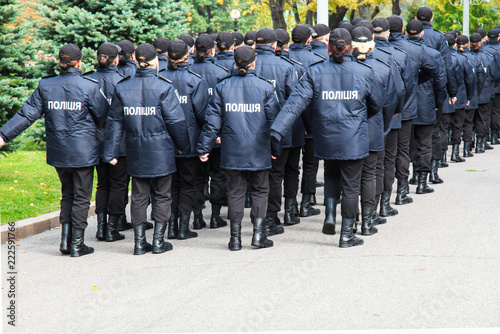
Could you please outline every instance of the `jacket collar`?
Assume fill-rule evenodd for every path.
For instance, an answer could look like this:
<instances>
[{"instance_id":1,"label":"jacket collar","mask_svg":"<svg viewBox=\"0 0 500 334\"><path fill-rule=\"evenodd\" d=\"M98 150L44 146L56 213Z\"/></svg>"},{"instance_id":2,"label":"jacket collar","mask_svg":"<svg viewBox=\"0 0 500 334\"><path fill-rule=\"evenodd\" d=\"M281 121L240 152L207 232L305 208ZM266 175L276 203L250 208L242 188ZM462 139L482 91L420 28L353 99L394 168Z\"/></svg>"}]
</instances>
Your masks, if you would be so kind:
<instances>
[{"instance_id":1,"label":"jacket collar","mask_svg":"<svg viewBox=\"0 0 500 334\"><path fill-rule=\"evenodd\" d=\"M432 24L430 22L426 21L421 21L424 29L432 29Z\"/></svg>"},{"instance_id":2,"label":"jacket collar","mask_svg":"<svg viewBox=\"0 0 500 334\"><path fill-rule=\"evenodd\" d=\"M214 63L214 58L212 56L206 55L203 61L201 60L196 56L193 57L194 63Z\"/></svg>"},{"instance_id":3,"label":"jacket collar","mask_svg":"<svg viewBox=\"0 0 500 334\"><path fill-rule=\"evenodd\" d=\"M343 55L344 61L352 62L356 60L355 59L353 55L351 54L353 53L346 53ZM333 59L333 55L334 54L330 55L330 61L332 62L336 62Z\"/></svg>"},{"instance_id":4,"label":"jacket collar","mask_svg":"<svg viewBox=\"0 0 500 334\"><path fill-rule=\"evenodd\" d=\"M286 50L282 50L281 56L282 56L289 59L289 52L288 50L284 51Z\"/></svg>"},{"instance_id":5,"label":"jacket collar","mask_svg":"<svg viewBox=\"0 0 500 334\"><path fill-rule=\"evenodd\" d=\"M231 70L231 74L234 76L240 76L239 71L239 69L238 68L234 68ZM245 75L256 75L255 70L247 70L247 74Z\"/></svg>"},{"instance_id":6,"label":"jacket collar","mask_svg":"<svg viewBox=\"0 0 500 334\"><path fill-rule=\"evenodd\" d=\"M416 42L420 44L424 44L424 41L422 36L416 36L412 37L408 37L408 40Z\"/></svg>"},{"instance_id":7,"label":"jacket collar","mask_svg":"<svg viewBox=\"0 0 500 334\"><path fill-rule=\"evenodd\" d=\"M488 41L487 45L499 45L500 43L500 41Z\"/></svg>"},{"instance_id":8,"label":"jacket collar","mask_svg":"<svg viewBox=\"0 0 500 334\"><path fill-rule=\"evenodd\" d=\"M290 50L297 51L303 51L301 50L311 51L311 45L300 43L295 43L291 45L290 46Z\"/></svg>"},{"instance_id":9,"label":"jacket collar","mask_svg":"<svg viewBox=\"0 0 500 334\"><path fill-rule=\"evenodd\" d=\"M111 65L108 67L98 67L96 68L96 72L107 73L111 73L118 72L118 70L116 66L115 65Z\"/></svg>"},{"instance_id":10,"label":"jacket collar","mask_svg":"<svg viewBox=\"0 0 500 334\"><path fill-rule=\"evenodd\" d=\"M175 70L187 70L188 68L188 64L189 66L188 62L178 63L178 68ZM169 62L168 68L169 70L171 69L170 64Z\"/></svg>"},{"instance_id":11,"label":"jacket collar","mask_svg":"<svg viewBox=\"0 0 500 334\"><path fill-rule=\"evenodd\" d=\"M234 57L234 52L233 52L227 51L229 52L219 52L217 55L217 59L229 59Z\"/></svg>"},{"instance_id":12,"label":"jacket collar","mask_svg":"<svg viewBox=\"0 0 500 334\"><path fill-rule=\"evenodd\" d=\"M159 54L157 55L159 60L161 60L168 61L167 56L164 54Z\"/></svg>"},{"instance_id":13,"label":"jacket collar","mask_svg":"<svg viewBox=\"0 0 500 334\"><path fill-rule=\"evenodd\" d=\"M377 47L383 46L389 47L390 45L388 40L382 37L375 37L374 40Z\"/></svg>"},{"instance_id":14,"label":"jacket collar","mask_svg":"<svg viewBox=\"0 0 500 334\"><path fill-rule=\"evenodd\" d=\"M258 55L263 54L275 55L275 51L274 50L271 46L265 45L258 45L255 50Z\"/></svg>"},{"instance_id":15,"label":"jacket collar","mask_svg":"<svg viewBox=\"0 0 500 334\"><path fill-rule=\"evenodd\" d=\"M311 48L327 48L327 44L323 42L319 41L312 41L310 45L311 45Z\"/></svg>"},{"instance_id":16,"label":"jacket collar","mask_svg":"<svg viewBox=\"0 0 500 334\"><path fill-rule=\"evenodd\" d=\"M400 40L402 40L404 39L404 35L402 33L396 32L394 32L390 34L389 38L389 42Z\"/></svg>"},{"instance_id":17,"label":"jacket collar","mask_svg":"<svg viewBox=\"0 0 500 334\"><path fill-rule=\"evenodd\" d=\"M61 70L61 74L64 75L77 75L82 76L82 72L81 70L74 67L70 67L66 70L68 71L62 72Z\"/></svg>"},{"instance_id":18,"label":"jacket collar","mask_svg":"<svg viewBox=\"0 0 500 334\"><path fill-rule=\"evenodd\" d=\"M144 77L157 76L157 69L151 68L138 68L135 76L140 77Z\"/></svg>"},{"instance_id":19,"label":"jacket collar","mask_svg":"<svg viewBox=\"0 0 500 334\"><path fill-rule=\"evenodd\" d=\"M457 49L453 48L454 47L449 47L450 52L453 53L457 53Z\"/></svg>"},{"instance_id":20,"label":"jacket collar","mask_svg":"<svg viewBox=\"0 0 500 334\"><path fill-rule=\"evenodd\" d=\"M136 68L138 67L136 62L135 61L135 60L130 59L126 61L125 66L128 66Z\"/></svg>"}]
</instances>

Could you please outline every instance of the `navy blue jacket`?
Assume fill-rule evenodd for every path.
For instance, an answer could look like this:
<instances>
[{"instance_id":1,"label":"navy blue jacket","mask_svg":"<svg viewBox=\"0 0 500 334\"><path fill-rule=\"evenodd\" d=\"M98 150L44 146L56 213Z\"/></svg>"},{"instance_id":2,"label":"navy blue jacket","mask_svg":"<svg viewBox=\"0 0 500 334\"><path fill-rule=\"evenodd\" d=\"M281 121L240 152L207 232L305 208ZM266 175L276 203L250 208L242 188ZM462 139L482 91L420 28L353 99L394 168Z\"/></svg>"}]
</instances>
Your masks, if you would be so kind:
<instances>
[{"instance_id":1,"label":"navy blue jacket","mask_svg":"<svg viewBox=\"0 0 500 334\"><path fill-rule=\"evenodd\" d=\"M40 80L38 87L23 105L21 110L8 121L0 130L1 134L5 141L12 140L31 125L44 114L45 116L47 163L52 166L74 168L93 166L99 164L99 154L97 132L97 127L103 127L108 103L101 90L97 81L84 77L79 69L70 67L67 71L55 76L47 77Z\"/></svg>"},{"instance_id":2,"label":"navy blue jacket","mask_svg":"<svg viewBox=\"0 0 500 334\"><path fill-rule=\"evenodd\" d=\"M172 81L179 95L179 101L184 112L187 127L189 135L190 147L190 151L185 151L182 155L178 154L178 158L197 157L196 149L196 145L198 141L201 130L205 122L205 110L208 104L209 100L208 84L200 75L195 73L188 69L187 63L180 63L178 68L174 70L169 67L166 71L160 72L160 75Z\"/></svg>"},{"instance_id":3,"label":"navy blue jacket","mask_svg":"<svg viewBox=\"0 0 500 334\"><path fill-rule=\"evenodd\" d=\"M483 44L483 46L484 50L493 54L497 65L498 70L500 73L500 41L490 41L486 44ZM500 79L498 80L497 80L495 84L496 86L495 90L495 94L500 94Z\"/></svg>"},{"instance_id":4,"label":"navy blue jacket","mask_svg":"<svg viewBox=\"0 0 500 334\"><path fill-rule=\"evenodd\" d=\"M125 64L121 65L118 65L118 70L122 75L126 77L128 76L132 77L134 76L137 69L137 64L134 60L128 59Z\"/></svg>"},{"instance_id":5,"label":"navy blue jacket","mask_svg":"<svg viewBox=\"0 0 500 334\"><path fill-rule=\"evenodd\" d=\"M235 68L232 75L224 79L216 86L206 114L206 123L203 128L197 150L199 156L210 152L219 133L221 138L221 168L232 170L247 170L251 171L266 170L271 168L271 154L270 127L280 109L276 93L272 84L266 80L257 76L253 70L249 70L246 75L240 76Z\"/></svg>"},{"instance_id":6,"label":"navy blue jacket","mask_svg":"<svg viewBox=\"0 0 500 334\"><path fill-rule=\"evenodd\" d=\"M327 60L329 59L329 54L327 44L323 42L319 41L312 41L311 44L312 52L317 54Z\"/></svg>"},{"instance_id":7,"label":"navy blue jacket","mask_svg":"<svg viewBox=\"0 0 500 334\"><path fill-rule=\"evenodd\" d=\"M217 64L223 67L229 71L231 71L234 67L234 52L220 52L216 54L215 59L215 64Z\"/></svg>"},{"instance_id":8,"label":"navy blue jacket","mask_svg":"<svg viewBox=\"0 0 500 334\"><path fill-rule=\"evenodd\" d=\"M190 70L200 75L206 82L208 86L208 93L211 97L213 94L213 90L218 82L219 81L227 76L229 73L227 69L219 65L215 64L213 58L210 56L205 56L203 61L195 56L193 64L189 66Z\"/></svg>"},{"instance_id":9,"label":"navy blue jacket","mask_svg":"<svg viewBox=\"0 0 500 334\"><path fill-rule=\"evenodd\" d=\"M483 88L478 97L478 104L488 104L495 95L495 83L499 78L500 74L495 61L494 57L491 53L483 51L483 46L477 51L473 51L480 59L485 72L485 82Z\"/></svg>"},{"instance_id":10,"label":"navy blue jacket","mask_svg":"<svg viewBox=\"0 0 500 334\"><path fill-rule=\"evenodd\" d=\"M166 70L168 67L168 59L167 55L163 54L158 54L158 71Z\"/></svg>"},{"instance_id":11,"label":"navy blue jacket","mask_svg":"<svg viewBox=\"0 0 500 334\"><path fill-rule=\"evenodd\" d=\"M465 56L468 60L468 61L472 68L475 76L476 88L470 100L470 104L465 109L477 109L478 107L479 101L478 97L482 90L485 83L486 77L484 69L482 65L481 60L475 53L471 53L469 49L465 48L461 54Z\"/></svg>"},{"instance_id":12,"label":"navy blue jacket","mask_svg":"<svg viewBox=\"0 0 500 334\"><path fill-rule=\"evenodd\" d=\"M298 79L299 78L306 72L306 67L301 63L298 60L290 58L290 54L288 50L282 50L281 54L279 57L285 58L285 60L286 60L294 65L295 71Z\"/></svg>"},{"instance_id":13,"label":"navy blue jacket","mask_svg":"<svg viewBox=\"0 0 500 334\"><path fill-rule=\"evenodd\" d=\"M474 92L476 88L476 81L474 73L472 67L468 61L467 57L460 53L458 53L456 49L450 47L450 52L452 56L452 61L455 65L456 68L454 72L457 84L458 85L457 100L452 106L447 99L443 105L443 113L448 113L453 112L457 109L464 109L467 105L467 101L472 99Z\"/></svg>"},{"instance_id":14,"label":"navy blue jacket","mask_svg":"<svg viewBox=\"0 0 500 334\"><path fill-rule=\"evenodd\" d=\"M314 155L320 159L339 160L354 160L361 159L367 156L369 152L368 123L367 118L376 114L383 108L385 101L383 94L383 88L378 81L373 70L367 65L356 62L350 54L344 54L344 60L340 65L332 61L318 63L308 68L306 74L302 77L271 127L271 135L279 140L285 136L293 123L306 108L310 104L312 104L312 124L305 123L307 131L311 128L314 135Z\"/></svg>"},{"instance_id":15,"label":"navy blue jacket","mask_svg":"<svg viewBox=\"0 0 500 334\"><path fill-rule=\"evenodd\" d=\"M169 175L176 171L175 157L177 150L184 152L189 151L189 137L184 114L179 102L179 98L175 88L169 80L157 75L157 69L144 68L146 69L138 69L135 76L121 81L116 86L107 120L104 161L108 162L117 157L121 135L125 130L127 157L127 168L128 174L134 177L151 178Z\"/></svg>"},{"instance_id":16,"label":"navy blue jacket","mask_svg":"<svg viewBox=\"0 0 500 334\"><path fill-rule=\"evenodd\" d=\"M306 68L313 64L325 59L313 53L312 50L311 45L300 43L297 43L290 45L289 52L289 57L301 63Z\"/></svg>"},{"instance_id":17,"label":"navy blue jacket","mask_svg":"<svg viewBox=\"0 0 500 334\"><path fill-rule=\"evenodd\" d=\"M461 85L459 84L464 83L463 68L461 68L461 65L458 60L455 54L453 54L450 49L450 51L451 57L454 77L457 84L457 89ZM455 110L455 105L450 104L449 101L449 96L447 92L446 91L446 95L442 108L442 112L445 113L453 113ZM457 91L457 95L459 94L458 89Z\"/></svg>"}]
</instances>

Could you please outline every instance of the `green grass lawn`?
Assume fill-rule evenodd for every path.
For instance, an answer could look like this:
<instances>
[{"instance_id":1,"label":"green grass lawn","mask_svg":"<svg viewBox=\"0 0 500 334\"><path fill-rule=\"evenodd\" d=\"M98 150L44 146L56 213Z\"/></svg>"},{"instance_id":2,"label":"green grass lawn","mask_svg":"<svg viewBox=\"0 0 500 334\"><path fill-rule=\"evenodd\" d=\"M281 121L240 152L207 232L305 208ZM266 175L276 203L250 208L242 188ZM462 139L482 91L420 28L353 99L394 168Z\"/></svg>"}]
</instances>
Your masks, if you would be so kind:
<instances>
[{"instance_id":1,"label":"green grass lawn","mask_svg":"<svg viewBox=\"0 0 500 334\"><path fill-rule=\"evenodd\" d=\"M0 155L0 221L2 225L10 222L37 216L43 214L59 210L60 206L61 193L60 189L61 185L55 168L46 164L46 152L43 150L33 151L19 151L3 156ZM97 183L96 174L94 171L94 183L93 200L95 196L95 187Z\"/></svg>"}]
</instances>

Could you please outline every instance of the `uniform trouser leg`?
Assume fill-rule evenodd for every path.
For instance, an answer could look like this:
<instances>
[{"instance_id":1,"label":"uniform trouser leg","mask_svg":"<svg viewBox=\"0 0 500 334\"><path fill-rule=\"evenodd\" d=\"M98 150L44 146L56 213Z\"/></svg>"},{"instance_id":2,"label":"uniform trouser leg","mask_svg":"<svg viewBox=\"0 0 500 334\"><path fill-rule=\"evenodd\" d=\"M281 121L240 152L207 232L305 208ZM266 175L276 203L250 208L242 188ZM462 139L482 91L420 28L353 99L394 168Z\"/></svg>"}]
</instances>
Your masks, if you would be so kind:
<instances>
[{"instance_id":1,"label":"uniform trouser leg","mask_svg":"<svg viewBox=\"0 0 500 334\"><path fill-rule=\"evenodd\" d=\"M379 151L381 152L377 152L376 176L376 182L375 195L379 195L383 193L384 189L385 169L384 163L385 157L385 152L383 151Z\"/></svg>"},{"instance_id":2,"label":"uniform trouser leg","mask_svg":"<svg viewBox=\"0 0 500 334\"><path fill-rule=\"evenodd\" d=\"M474 126L476 133L477 137L486 137L487 133L488 133L487 128L487 123L488 125L487 119L491 110L491 103L486 103L488 104L479 104L476 112L474 118Z\"/></svg>"},{"instance_id":3,"label":"uniform trouser leg","mask_svg":"<svg viewBox=\"0 0 500 334\"><path fill-rule=\"evenodd\" d=\"M285 164L284 175L284 198L296 198L298 192L299 176L299 170L300 154L302 147L296 147L294 148L290 148L287 159Z\"/></svg>"},{"instance_id":4,"label":"uniform trouser leg","mask_svg":"<svg viewBox=\"0 0 500 334\"><path fill-rule=\"evenodd\" d=\"M190 158L176 158L177 172L173 174L172 185L172 212L176 212L178 210L187 215L193 210L193 206L197 191L196 186L196 174L198 157L192 157Z\"/></svg>"},{"instance_id":5,"label":"uniform trouser leg","mask_svg":"<svg viewBox=\"0 0 500 334\"><path fill-rule=\"evenodd\" d=\"M358 208L361 175L363 167L363 159L357 160L324 160L325 193L325 197L331 197L338 198L342 192L342 202L341 204L342 218L355 219Z\"/></svg>"},{"instance_id":6,"label":"uniform trouser leg","mask_svg":"<svg viewBox=\"0 0 500 334\"><path fill-rule=\"evenodd\" d=\"M473 139L473 131L475 115L477 111L477 109L466 109L465 111L465 115L463 129L463 138L464 142L471 142Z\"/></svg>"},{"instance_id":7,"label":"uniform trouser leg","mask_svg":"<svg viewBox=\"0 0 500 334\"><path fill-rule=\"evenodd\" d=\"M119 157L116 165L109 165L109 179L110 187L108 203L107 210L108 214L113 215L121 215L125 210L126 203L124 198L128 198L128 186L129 178L127 172L127 164L126 157Z\"/></svg>"},{"instance_id":8,"label":"uniform trouser leg","mask_svg":"<svg viewBox=\"0 0 500 334\"><path fill-rule=\"evenodd\" d=\"M247 177L250 178L252 197L252 201L251 216L255 218L265 218L268 204L269 182L269 171L249 171L227 170L228 211L228 215L231 222L241 224L244 212L244 205L247 188Z\"/></svg>"},{"instance_id":9,"label":"uniform trouser leg","mask_svg":"<svg viewBox=\"0 0 500 334\"><path fill-rule=\"evenodd\" d=\"M498 133L499 130L500 132L500 93L497 93L492 101L491 114L491 126L490 126L492 133Z\"/></svg>"},{"instance_id":10,"label":"uniform trouser leg","mask_svg":"<svg viewBox=\"0 0 500 334\"><path fill-rule=\"evenodd\" d=\"M398 132L397 149L396 161L395 168L395 177L399 180L407 180L409 176L410 156L410 141L413 124L412 120L403 120L401 123L401 127Z\"/></svg>"},{"instance_id":11,"label":"uniform trouser leg","mask_svg":"<svg viewBox=\"0 0 500 334\"><path fill-rule=\"evenodd\" d=\"M205 201L204 190L206 185L208 181L209 176L208 172L209 164L208 162L202 162L199 160L197 161L196 182L196 195L193 207L198 210L201 210Z\"/></svg>"},{"instance_id":12,"label":"uniform trouser leg","mask_svg":"<svg viewBox=\"0 0 500 334\"><path fill-rule=\"evenodd\" d=\"M375 205L376 187L376 176L377 164L378 152L370 151L368 156L363 159L363 164L361 178L361 206L369 206L373 207Z\"/></svg>"},{"instance_id":13,"label":"uniform trouser leg","mask_svg":"<svg viewBox=\"0 0 500 334\"><path fill-rule=\"evenodd\" d=\"M457 144L460 144L461 140L461 136L463 131L466 112L466 110L462 108L458 108L460 109L455 109L455 112L451 114L450 120L451 130L452 128L451 140L451 144L453 145Z\"/></svg>"},{"instance_id":14,"label":"uniform trouser leg","mask_svg":"<svg viewBox=\"0 0 500 334\"><path fill-rule=\"evenodd\" d=\"M100 161L98 165L95 166L97 174L97 184L95 200L96 210L95 208L95 213L106 213L108 204L108 201L110 197L110 171L109 171L111 164Z\"/></svg>"},{"instance_id":15,"label":"uniform trouser leg","mask_svg":"<svg viewBox=\"0 0 500 334\"><path fill-rule=\"evenodd\" d=\"M268 203L269 185L269 170L263 171L255 171L249 172L250 177L251 189L252 206L251 207L251 215L256 218L265 218L266 216Z\"/></svg>"},{"instance_id":16,"label":"uniform trouser leg","mask_svg":"<svg viewBox=\"0 0 500 334\"><path fill-rule=\"evenodd\" d=\"M440 160L442 157L441 136L441 125L443 112L442 114L442 108L438 108L436 112L436 122L433 127L432 136L432 160Z\"/></svg>"},{"instance_id":17,"label":"uniform trouser leg","mask_svg":"<svg viewBox=\"0 0 500 334\"><path fill-rule=\"evenodd\" d=\"M60 220L61 223L72 223L72 226L79 229L85 229L87 225L88 212L90 207L90 202L92 195L92 190L94 166L78 168L63 168L55 167L61 182L61 190L62 194Z\"/></svg>"},{"instance_id":18,"label":"uniform trouser leg","mask_svg":"<svg viewBox=\"0 0 500 334\"><path fill-rule=\"evenodd\" d=\"M270 187L268 198L268 212L279 212L281 208L282 184L284 176L284 172L285 166L288 156L290 149L283 149L281 156L276 159L272 160L272 168L269 172L269 189Z\"/></svg>"},{"instance_id":19,"label":"uniform trouser leg","mask_svg":"<svg viewBox=\"0 0 500 334\"><path fill-rule=\"evenodd\" d=\"M399 129L392 129L387 135L385 139L384 151L385 151L384 165L384 169L383 190L388 191L392 191L392 187L394 182L397 154Z\"/></svg>"},{"instance_id":20,"label":"uniform trouser leg","mask_svg":"<svg viewBox=\"0 0 500 334\"><path fill-rule=\"evenodd\" d=\"M414 131L415 157L413 162L414 166L416 172L425 172L430 173L431 169L432 147L433 125L414 125Z\"/></svg>"},{"instance_id":21,"label":"uniform trouser leg","mask_svg":"<svg viewBox=\"0 0 500 334\"><path fill-rule=\"evenodd\" d=\"M132 177L132 186L131 207L132 223L135 225L139 225L147 221L147 208L149 204L149 197L152 192L154 194L155 199L152 204L155 213L154 217L156 222L168 222L171 211L171 191L172 175L168 175L154 178L144 178Z\"/></svg>"},{"instance_id":22,"label":"uniform trouser leg","mask_svg":"<svg viewBox=\"0 0 500 334\"><path fill-rule=\"evenodd\" d=\"M316 178L319 166L319 159L314 156L314 146L312 138L306 138L302 153L302 172L303 170L301 185L301 194L316 194Z\"/></svg>"},{"instance_id":23,"label":"uniform trouser leg","mask_svg":"<svg viewBox=\"0 0 500 334\"><path fill-rule=\"evenodd\" d=\"M210 184L210 201L212 205L222 206L224 204L224 200L226 193L226 171L222 170L220 166L221 160L221 148L213 148L210 154L209 165L209 174L211 179Z\"/></svg>"},{"instance_id":24,"label":"uniform trouser leg","mask_svg":"<svg viewBox=\"0 0 500 334\"><path fill-rule=\"evenodd\" d=\"M440 130L441 134L441 146L442 152L443 152L447 151L448 147L448 131L450 124L450 120L453 113L443 113L442 118ZM441 157L439 160L443 159Z\"/></svg>"}]
</instances>

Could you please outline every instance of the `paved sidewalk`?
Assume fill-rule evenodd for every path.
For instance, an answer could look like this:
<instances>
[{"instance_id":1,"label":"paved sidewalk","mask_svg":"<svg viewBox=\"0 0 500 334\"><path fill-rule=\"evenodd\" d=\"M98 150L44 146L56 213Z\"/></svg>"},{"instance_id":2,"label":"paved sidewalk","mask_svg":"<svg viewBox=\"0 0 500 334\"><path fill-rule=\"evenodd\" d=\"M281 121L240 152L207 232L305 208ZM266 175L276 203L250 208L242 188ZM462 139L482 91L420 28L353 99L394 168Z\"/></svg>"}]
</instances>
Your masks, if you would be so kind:
<instances>
[{"instance_id":1,"label":"paved sidewalk","mask_svg":"<svg viewBox=\"0 0 500 334\"><path fill-rule=\"evenodd\" d=\"M229 227L200 230L198 238L184 241L173 240L174 251L159 255L133 256L133 231L125 231L126 240L112 243L98 242L95 238L96 220L90 219L85 242L96 249L96 253L78 259L59 254L60 229L52 230L19 241L17 249L16 333L99 333L257 331L412 328L500 327L500 180L500 145L493 150L439 171L446 183L433 186L436 192L426 195L415 195L415 186L410 186L414 204L395 207L401 212L398 216L389 218L387 224L379 227L378 235L364 237L365 245L348 249L338 248L339 235L329 236L321 234L324 206L320 216L302 219L299 225L285 228L285 234L272 237L275 247L256 251L250 247L251 229L248 209L243 224L243 249L237 253L228 251ZM7 246L2 244L2 289L4 332L15 332L6 324L7 291ZM323 189L318 187L318 202L323 201ZM153 238L151 229L147 234L149 242ZM205 220L210 217L206 209Z\"/></svg>"}]
</instances>

